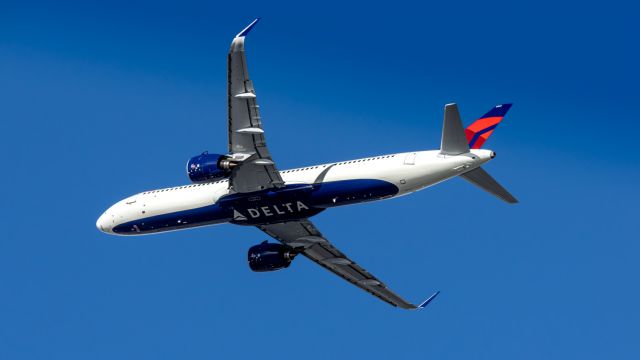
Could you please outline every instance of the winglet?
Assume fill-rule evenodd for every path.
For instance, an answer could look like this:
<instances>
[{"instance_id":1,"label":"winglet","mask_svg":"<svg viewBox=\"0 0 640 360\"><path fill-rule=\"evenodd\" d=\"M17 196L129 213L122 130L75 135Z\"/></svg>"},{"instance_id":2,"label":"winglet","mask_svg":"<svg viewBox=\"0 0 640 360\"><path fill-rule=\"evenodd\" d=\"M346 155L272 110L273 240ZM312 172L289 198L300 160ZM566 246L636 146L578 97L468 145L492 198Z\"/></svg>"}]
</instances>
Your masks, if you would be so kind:
<instances>
[{"instance_id":1,"label":"winglet","mask_svg":"<svg viewBox=\"0 0 640 360\"><path fill-rule=\"evenodd\" d=\"M418 306L417 309L422 309L426 307L440 292L441 291L437 291L433 294L427 299Z\"/></svg>"},{"instance_id":2,"label":"winglet","mask_svg":"<svg viewBox=\"0 0 640 360\"><path fill-rule=\"evenodd\" d=\"M252 29L255 25L261 18L259 17L253 21L245 28L239 33L236 36L236 38L241 37L245 37Z\"/></svg>"}]
</instances>

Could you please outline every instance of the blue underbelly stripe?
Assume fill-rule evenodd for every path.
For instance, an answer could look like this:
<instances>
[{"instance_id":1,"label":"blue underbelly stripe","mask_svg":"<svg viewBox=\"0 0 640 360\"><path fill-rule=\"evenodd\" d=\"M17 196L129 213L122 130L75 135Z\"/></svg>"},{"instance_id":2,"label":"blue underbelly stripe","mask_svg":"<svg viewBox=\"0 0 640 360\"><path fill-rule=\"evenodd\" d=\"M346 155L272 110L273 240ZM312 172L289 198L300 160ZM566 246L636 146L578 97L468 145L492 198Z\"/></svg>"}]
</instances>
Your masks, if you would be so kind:
<instances>
[{"instance_id":1,"label":"blue underbelly stripe","mask_svg":"<svg viewBox=\"0 0 640 360\"><path fill-rule=\"evenodd\" d=\"M395 185L387 181L372 179L356 179L350 180L335 181L316 184L290 184L281 189L273 189L250 193L226 195L219 199L217 203L208 206L149 217L121 224L113 228L114 232L120 234L138 234L165 231L227 222L231 222L244 225L253 225L299 219L313 216L327 208L381 199L398 194L399 190Z\"/></svg>"},{"instance_id":2,"label":"blue underbelly stripe","mask_svg":"<svg viewBox=\"0 0 640 360\"><path fill-rule=\"evenodd\" d=\"M131 234L155 232L172 230L176 229L215 224L229 221L232 215L229 210L221 208L216 204L213 205L170 213L159 215L149 217L121 224L113 228L114 232L120 234Z\"/></svg>"}]
</instances>

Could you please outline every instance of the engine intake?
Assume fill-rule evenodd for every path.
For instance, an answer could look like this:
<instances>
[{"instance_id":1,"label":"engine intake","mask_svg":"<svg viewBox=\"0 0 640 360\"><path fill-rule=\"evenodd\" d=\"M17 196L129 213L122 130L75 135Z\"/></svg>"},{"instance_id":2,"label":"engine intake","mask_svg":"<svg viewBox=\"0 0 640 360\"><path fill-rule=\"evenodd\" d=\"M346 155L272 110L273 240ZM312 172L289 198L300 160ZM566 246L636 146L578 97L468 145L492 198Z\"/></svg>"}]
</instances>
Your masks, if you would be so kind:
<instances>
[{"instance_id":1,"label":"engine intake","mask_svg":"<svg viewBox=\"0 0 640 360\"><path fill-rule=\"evenodd\" d=\"M258 245L251 247L248 252L248 263L252 271L259 272L274 271L289 267L294 257L297 255L292 248L280 244L272 243L266 241Z\"/></svg>"},{"instance_id":2,"label":"engine intake","mask_svg":"<svg viewBox=\"0 0 640 360\"><path fill-rule=\"evenodd\" d=\"M228 155L212 154L205 152L200 155L191 158L187 164L187 173L191 181L195 183L214 181L228 176L232 169L236 164L230 161Z\"/></svg>"}]
</instances>

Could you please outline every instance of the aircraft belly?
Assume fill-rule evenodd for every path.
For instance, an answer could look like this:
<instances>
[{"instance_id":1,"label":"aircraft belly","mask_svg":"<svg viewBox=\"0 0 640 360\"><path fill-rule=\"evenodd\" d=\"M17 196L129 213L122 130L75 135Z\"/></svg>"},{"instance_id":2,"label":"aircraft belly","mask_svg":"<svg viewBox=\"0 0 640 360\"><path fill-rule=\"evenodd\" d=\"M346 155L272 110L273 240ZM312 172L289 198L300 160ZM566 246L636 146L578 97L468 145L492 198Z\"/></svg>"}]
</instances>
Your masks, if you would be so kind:
<instances>
[{"instance_id":1,"label":"aircraft belly","mask_svg":"<svg viewBox=\"0 0 640 360\"><path fill-rule=\"evenodd\" d=\"M353 179L349 180L336 181L319 184L313 194L313 202L315 207L325 208L352 204L383 199L396 195L399 191L398 187L392 183L387 181L376 179Z\"/></svg>"},{"instance_id":2,"label":"aircraft belly","mask_svg":"<svg viewBox=\"0 0 640 360\"><path fill-rule=\"evenodd\" d=\"M399 194L399 188L389 181L375 179L345 179L314 184L294 183L278 189L272 189L249 193L234 193L220 197L215 204L203 205L199 198L193 198L193 207L188 207L183 196L177 196L173 199L167 199L155 204L148 203L148 214L156 213L150 216L133 218L114 227L112 232L123 235L139 235L230 222L241 225L254 225L276 223L309 218L325 210L326 208L384 199Z\"/></svg>"},{"instance_id":3,"label":"aircraft belly","mask_svg":"<svg viewBox=\"0 0 640 360\"><path fill-rule=\"evenodd\" d=\"M398 187L386 181L371 179L354 179L348 180L334 181L316 184L287 184L283 189L274 189L246 194L234 194L226 196L220 199L217 204L233 213L232 223L243 225L254 225L276 223L307 218L316 215L329 207L352 204L367 201L371 201L392 196L398 193Z\"/></svg>"},{"instance_id":4,"label":"aircraft belly","mask_svg":"<svg viewBox=\"0 0 640 360\"><path fill-rule=\"evenodd\" d=\"M308 184L289 184L282 188L267 190L249 193L237 193L228 195L221 198L217 203L222 208L226 209L233 214L230 222L241 225L253 225L274 223L311 217L322 211L323 209L315 207L312 201L312 194L314 190L314 185Z\"/></svg>"}]
</instances>

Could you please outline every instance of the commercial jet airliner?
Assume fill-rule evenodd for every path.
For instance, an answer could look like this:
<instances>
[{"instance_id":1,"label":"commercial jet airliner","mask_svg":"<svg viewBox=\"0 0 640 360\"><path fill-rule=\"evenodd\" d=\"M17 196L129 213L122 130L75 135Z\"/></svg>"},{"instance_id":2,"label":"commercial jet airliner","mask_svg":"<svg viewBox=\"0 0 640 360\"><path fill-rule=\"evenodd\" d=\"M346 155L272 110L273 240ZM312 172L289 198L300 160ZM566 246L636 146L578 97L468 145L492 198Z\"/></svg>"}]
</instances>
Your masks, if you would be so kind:
<instances>
[{"instance_id":1,"label":"commercial jet airliner","mask_svg":"<svg viewBox=\"0 0 640 360\"><path fill-rule=\"evenodd\" d=\"M481 166L496 156L492 150L480 149L510 108L510 104L497 105L467 128L463 128L456 104L445 105L441 145L439 150L405 152L310 166L279 171L267 147L253 83L249 78L244 48L245 37L260 19L256 19L233 39L228 57L228 154L216 154L205 152L190 159L185 169L191 184L143 192L117 202L102 214L97 221L97 228L106 233L118 235L142 235L224 223L257 227L280 243L263 242L250 248L248 252L248 264L252 271L271 271L287 268L295 257L302 255L367 292L394 306L406 309L423 308L440 293L435 293L418 305L412 304L390 290L385 284L337 249L314 225L309 218L333 207L387 199L409 194L451 178L459 176L508 203L517 203L516 199L490 176Z\"/></svg>"}]
</instances>

